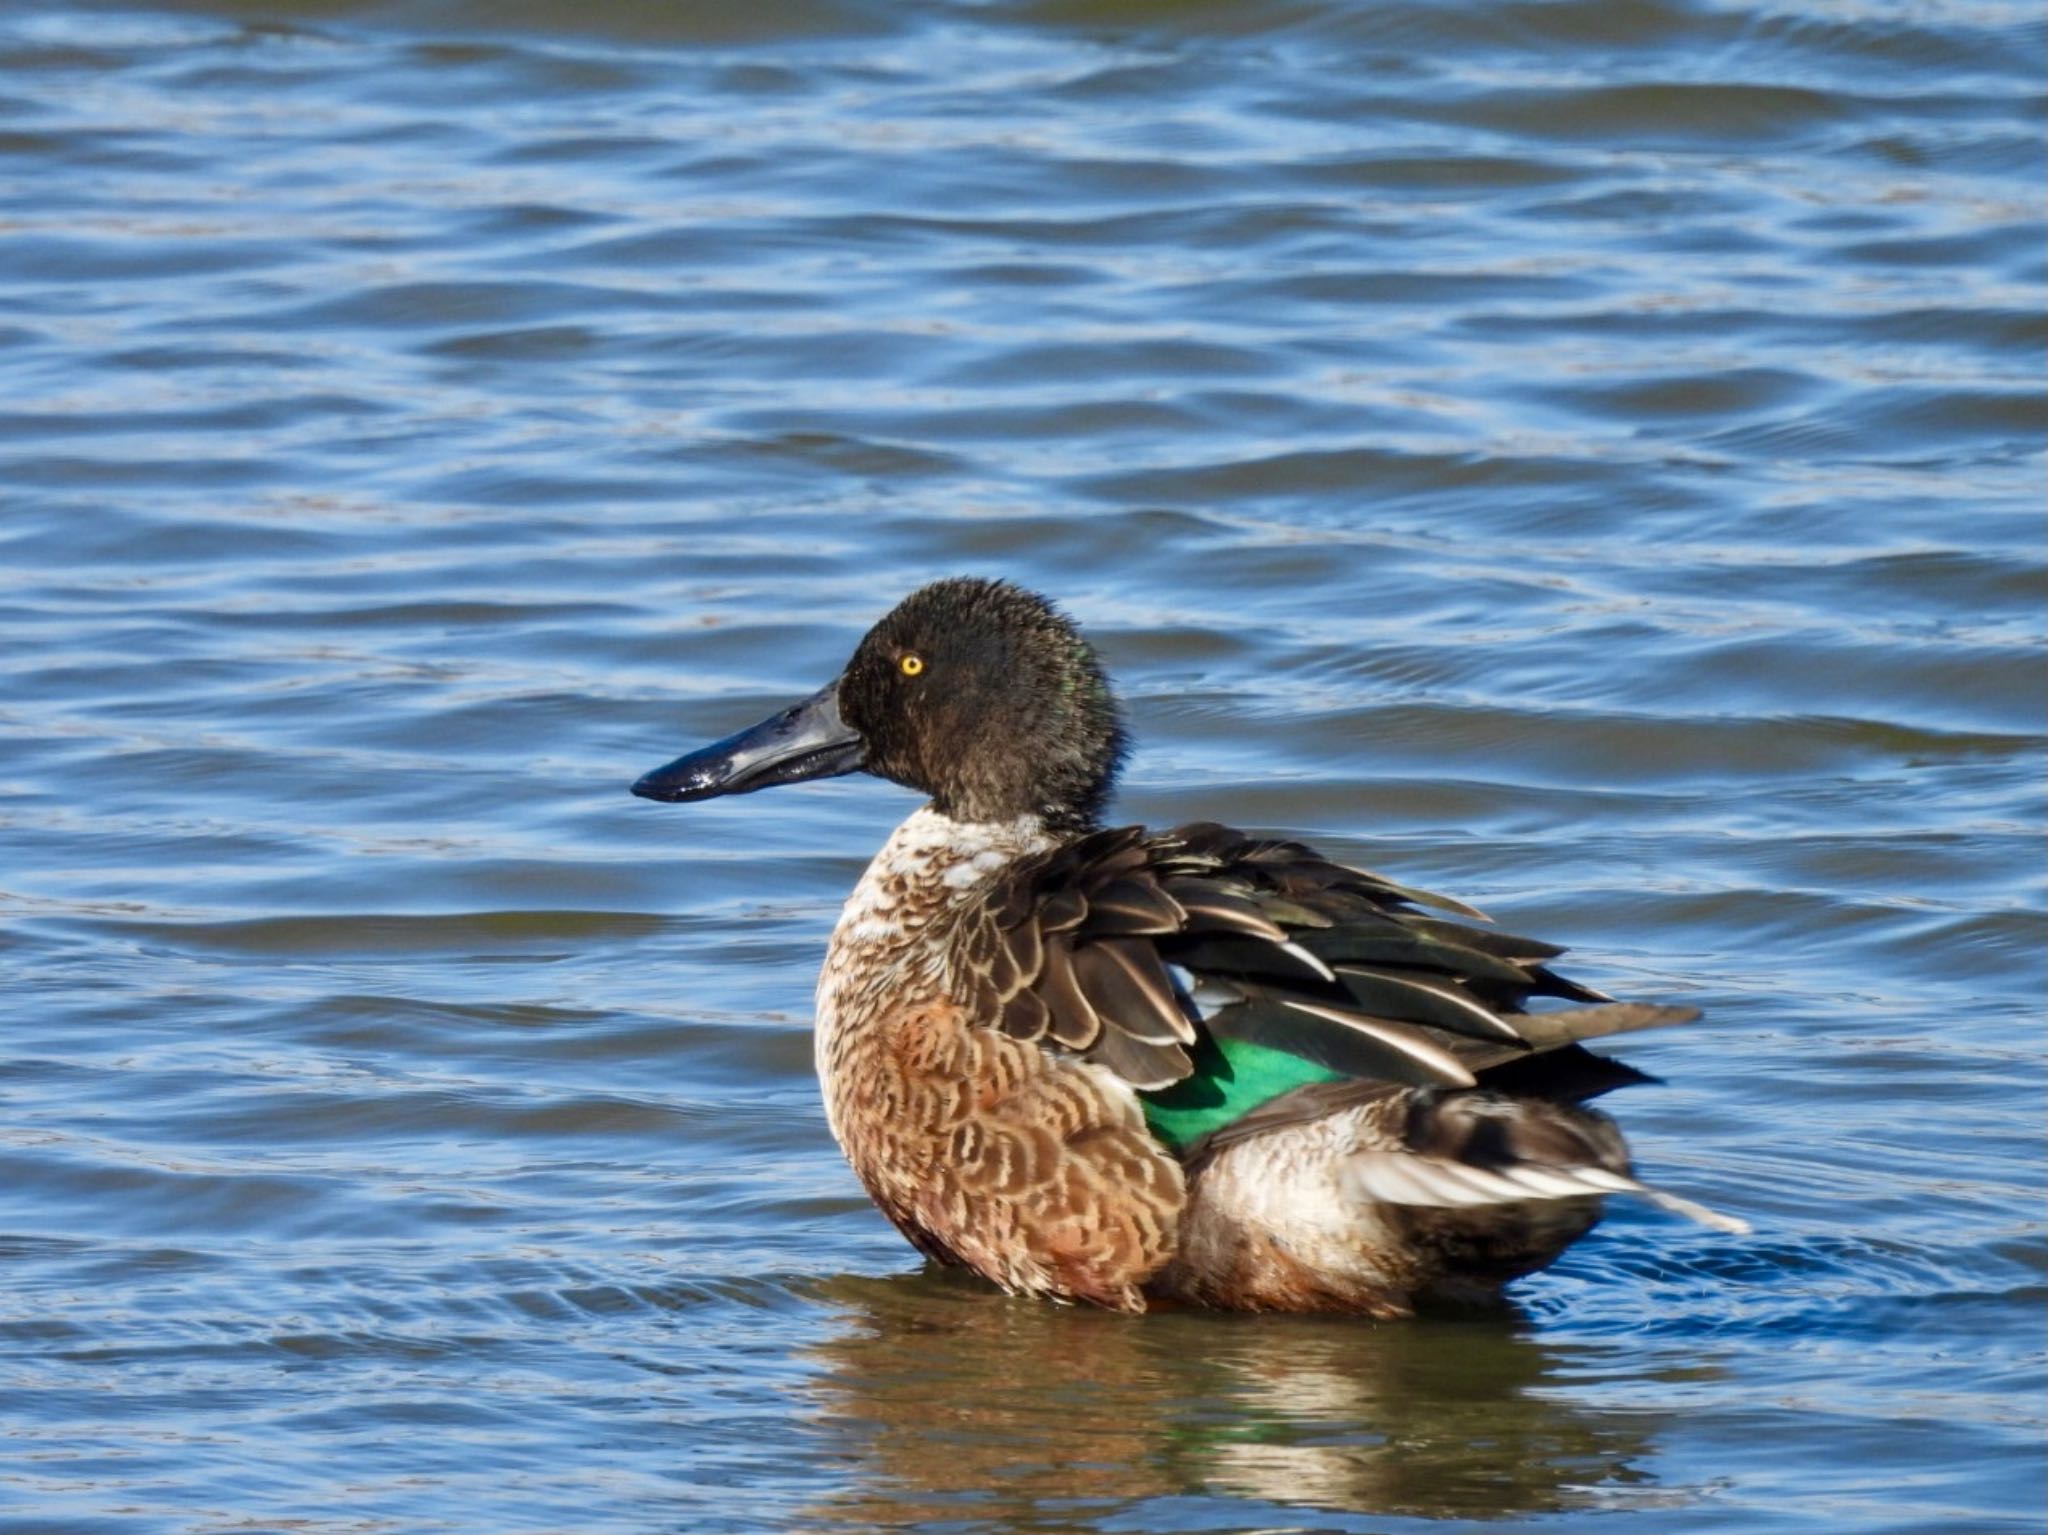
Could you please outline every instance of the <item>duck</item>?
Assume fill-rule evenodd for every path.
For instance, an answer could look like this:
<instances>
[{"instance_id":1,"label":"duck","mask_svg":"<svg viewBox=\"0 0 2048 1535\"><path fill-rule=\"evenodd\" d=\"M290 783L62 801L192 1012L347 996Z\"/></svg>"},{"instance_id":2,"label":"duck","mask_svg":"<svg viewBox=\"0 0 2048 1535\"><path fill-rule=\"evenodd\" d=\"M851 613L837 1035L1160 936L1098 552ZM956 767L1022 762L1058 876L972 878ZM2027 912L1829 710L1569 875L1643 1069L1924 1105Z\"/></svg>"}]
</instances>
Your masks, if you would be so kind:
<instances>
[{"instance_id":1,"label":"duck","mask_svg":"<svg viewBox=\"0 0 2048 1535\"><path fill-rule=\"evenodd\" d=\"M1695 1008L1615 1000L1552 969L1561 947L1499 932L1472 906L1327 857L1303 843L1202 821L1161 831L1104 822L1130 738L1103 665L1077 625L1046 597L1001 579L959 576L920 587L874 624L829 685L758 723L644 774L631 793L658 802L695 802L862 772L926 796L876 853L847 900L828 943L815 998L815 1056L829 1128L870 1199L920 1253L1015 1294L1138 1314L1156 1306L1405 1318L1424 1308L1496 1304L1506 1284L1544 1268L1596 1225L1610 1196L1631 1195L1730 1233L1746 1223L1639 1179L1618 1125L1590 1100L1652 1078L1586 1042L1696 1019Z\"/></svg>"}]
</instances>

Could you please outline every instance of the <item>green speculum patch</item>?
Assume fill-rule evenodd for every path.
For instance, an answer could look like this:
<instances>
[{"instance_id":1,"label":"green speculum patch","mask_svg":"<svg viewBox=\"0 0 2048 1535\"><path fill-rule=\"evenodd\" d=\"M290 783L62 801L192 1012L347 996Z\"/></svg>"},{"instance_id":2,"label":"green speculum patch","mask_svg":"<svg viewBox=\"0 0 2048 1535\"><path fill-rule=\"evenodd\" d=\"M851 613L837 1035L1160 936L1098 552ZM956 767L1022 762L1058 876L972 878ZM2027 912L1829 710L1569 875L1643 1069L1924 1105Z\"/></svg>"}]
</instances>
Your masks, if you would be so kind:
<instances>
[{"instance_id":1,"label":"green speculum patch","mask_svg":"<svg viewBox=\"0 0 2048 1535\"><path fill-rule=\"evenodd\" d=\"M1305 1085L1344 1079L1345 1074L1282 1050L1238 1040L1221 1041L1205 1036L1193 1050L1194 1074L1168 1088L1139 1094L1148 1128L1170 1150L1180 1155L1193 1143L1281 1094Z\"/></svg>"}]
</instances>

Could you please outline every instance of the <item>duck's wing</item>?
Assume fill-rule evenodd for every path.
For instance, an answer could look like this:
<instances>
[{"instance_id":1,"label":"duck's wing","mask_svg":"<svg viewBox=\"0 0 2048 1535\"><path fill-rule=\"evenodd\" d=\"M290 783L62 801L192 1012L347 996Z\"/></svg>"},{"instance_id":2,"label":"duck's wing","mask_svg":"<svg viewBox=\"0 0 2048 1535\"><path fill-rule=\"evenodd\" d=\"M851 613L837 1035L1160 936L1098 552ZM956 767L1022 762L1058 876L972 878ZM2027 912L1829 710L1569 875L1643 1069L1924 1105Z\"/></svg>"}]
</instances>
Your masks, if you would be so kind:
<instances>
[{"instance_id":1,"label":"duck's wing","mask_svg":"<svg viewBox=\"0 0 2048 1535\"><path fill-rule=\"evenodd\" d=\"M1325 858L1300 843L1254 838L1210 822L1153 834L1136 827L1097 832L1020 864L972 912L958 949L972 1017L997 1020L1005 1034L1106 1066L1137 1090L1171 1099L1175 1084L1241 1080L1248 1071L1267 1072L1275 1091L1316 1081L1352 1080L1450 1088L1487 1084L1572 1102L1643 1076L1579 1048L1583 1039L1689 1020L1694 1009L1616 1002L1549 969L1560 948L1454 919L1486 920L1470 907ZM1554 998L1580 1005L1541 1013L1526 1010L1531 998Z\"/></svg>"}]
</instances>

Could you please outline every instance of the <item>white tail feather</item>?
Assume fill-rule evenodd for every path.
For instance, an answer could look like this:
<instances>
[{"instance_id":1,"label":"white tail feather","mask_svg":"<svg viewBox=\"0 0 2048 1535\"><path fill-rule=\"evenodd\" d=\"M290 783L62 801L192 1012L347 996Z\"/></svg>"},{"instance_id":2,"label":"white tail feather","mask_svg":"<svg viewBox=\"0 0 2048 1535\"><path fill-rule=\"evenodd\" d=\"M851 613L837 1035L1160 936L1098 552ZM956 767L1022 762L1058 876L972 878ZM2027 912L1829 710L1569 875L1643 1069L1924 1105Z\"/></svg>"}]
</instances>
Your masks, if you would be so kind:
<instances>
[{"instance_id":1,"label":"white tail feather","mask_svg":"<svg viewBox=\"0 0 2048 1535\"><path fill-rule=\"evenodd\" d=\"M1749 1223L1737 1217L1727 1215L1685 1198L1643 1185L1637 1185L1636 1190L1661 1208L1722 1231L1739 1235L1749 1234L1752 1229Z\"/></svg>"},{"instance_id":2,"label":"white tail feather","mask_svg":"<svg viewBox=\"0 0 2048 1535\"><path fill-rule=\"evenodd\" d=\"M1730 1234L1747 1234L1752 1229L1747 1222L1601 1167L1521 1164L1491 1170L1402 1151L1354 1154L1345 1164L1353 1195L1365 1202L1437 1208L1460 1208L1540 1199L1585 1198L1617 1193L1636 1194L1670 1212Z\"/></svg>"}]
</instances>

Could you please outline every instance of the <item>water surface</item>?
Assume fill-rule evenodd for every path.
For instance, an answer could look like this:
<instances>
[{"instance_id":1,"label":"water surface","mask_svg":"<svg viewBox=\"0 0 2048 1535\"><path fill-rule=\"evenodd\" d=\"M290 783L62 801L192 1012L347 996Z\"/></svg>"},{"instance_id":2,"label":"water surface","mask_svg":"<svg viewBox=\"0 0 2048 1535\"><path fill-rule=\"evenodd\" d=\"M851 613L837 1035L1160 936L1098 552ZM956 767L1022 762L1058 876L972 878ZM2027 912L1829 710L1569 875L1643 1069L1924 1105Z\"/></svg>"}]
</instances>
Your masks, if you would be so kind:
<instances>
[{"instance_id":1,"label":"water surface","mask_svg":"<svg viewBox=\"0 0 2048 1535\"><path fill-rule=\"evenodd\" d=\"M2039 1530L2043 1495L2042 818L2043 18L2023 4L1232 3L314 4L0 8L0 1426L0 1532L944 1530L1983 1534ZM837 903L911 797L864 779L691 808L630 801L635 774L819 685L901 592L967 570L1052 591L1101 642L1140 739L1118 813L1285 830L1574 946L1575 973L1610 990L1701 1004L1708 1021L1618 1051L1668 1081L1615 1104L1651 1176L1756 1224L1739 1239L1628 1206L1499 1315L1404 1324L1074 1313L926 1272L861 1197L827 1135L810 1071L809 990Z\"/></svg>"}]
</instances>

